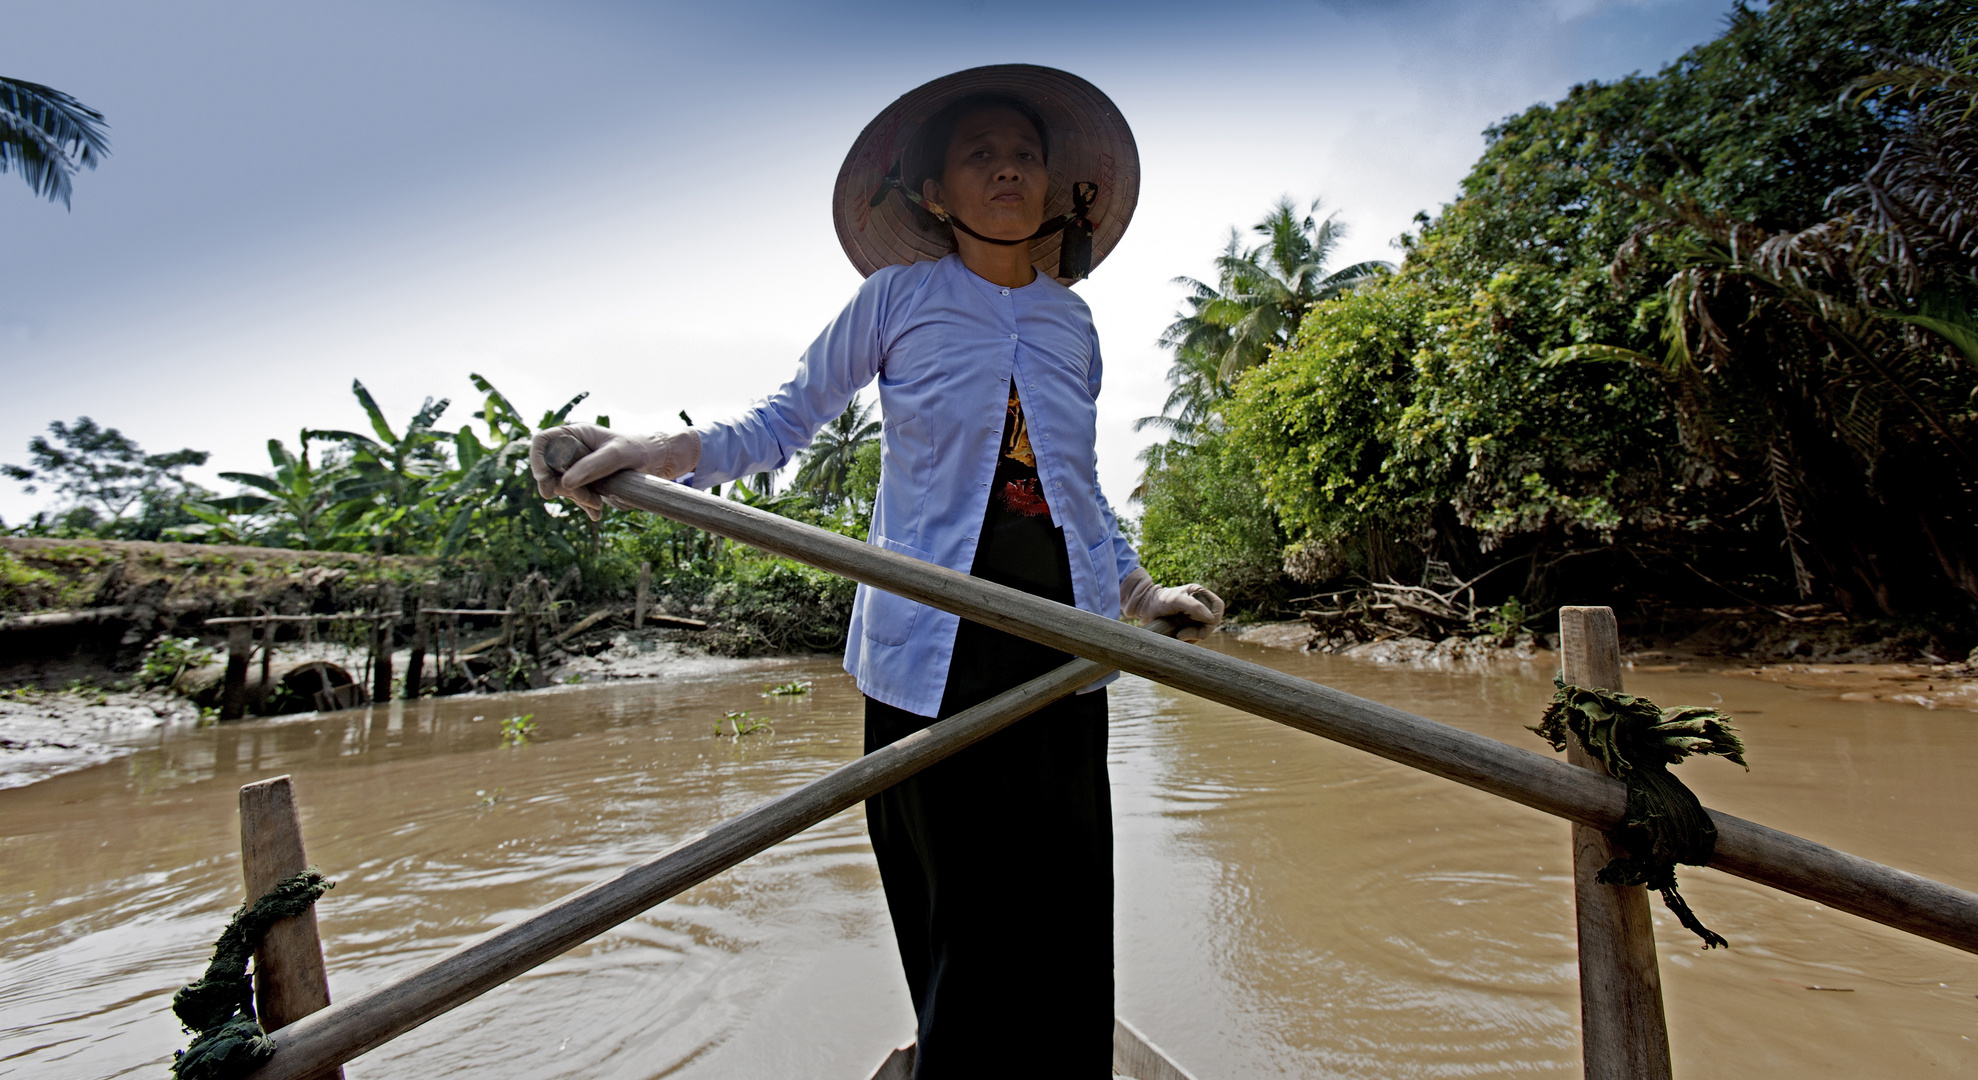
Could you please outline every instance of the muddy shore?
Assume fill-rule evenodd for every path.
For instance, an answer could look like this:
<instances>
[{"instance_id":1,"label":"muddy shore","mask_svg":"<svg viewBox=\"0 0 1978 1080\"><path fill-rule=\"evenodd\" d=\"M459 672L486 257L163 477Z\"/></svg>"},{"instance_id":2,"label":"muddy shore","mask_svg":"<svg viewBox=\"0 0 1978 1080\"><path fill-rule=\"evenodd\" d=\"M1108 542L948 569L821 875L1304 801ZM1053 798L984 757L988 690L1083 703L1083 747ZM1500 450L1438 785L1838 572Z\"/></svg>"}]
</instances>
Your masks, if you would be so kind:
<instances>
[{"instance_id":1,"label":"muddy shore","mask_svg":"<svg viewBox=\"0 0 1978 1080\"><path fill-rule=\"evenodd\" d=\"M150 734L167 725L217 724L212 715L190 699L164 689L109 689L78 683L66 689L46 689L29 686L0 690L0 789L23 786L134 753ZM691 678L743 670L774 670L816 657L772 657L742 658L713 655L661 629L596 635L609 644L591 654L557 654L540 670L544 689L590 682ZM294 652L362 671L363 654L332 642L297 648ZM409 658L402 649L393 658L402 672Z\"/></svg>"},{"instance_id":2,"label":"muddy shore","mask_svg":"<svg viewBox=\"0 0 1978 1080\"><path fill-rule=\"evenodd\" d=\"M163 690L111 690L79 686L66 690L22 688L0 691L0 788L21 786L131 753L146 734L166 724L212 723L191 700ZM1978 667L1965 662L1764 662L1710 655L1706 649L1638 648L1623 655L1626 669L1645 673L1707 671L1771 682L1840 701L1893 703L1978 713ZM747 659L711 654L680 631L648 628L642 631L603 631L586 637L585 647L549 656L537 679L545 687L609 681L684 678L800 663L816 657L763 657ZM1328 652L1357 662L1432 670L1454 670L1508 664L1556 668L1556 642L1545 635L1522 634L1507 645L1490 636L1433 641L1408 636L1343 645L1326 640L1304 621L1253 624L1230 629L1240 642L1296 652ZM324 642L307 648L308 653L361 671L362 653ZM409 657L400 649L394 664L402 672Z\"/></svg>"},{"instance_id":3,"label":"muddy shore","mask_svg":"<svg viewBox=\"0 0 1978 1080\"><path fill-rule=\"evenodd\" d=\"M1786 658L1771 660L1750 655L1725 655L1721 649L1676 641L1660 647L1642 647L1623 651L1624 669L1645 672L1708 671L1776 683L1841 701L1871 701L1978 712L1978 664L1938 660L1892 661L1872 649L1858 649L1864 659L1833 662L1801 662ZM1552 635L1522 634L1507 645L1488 635L1435 641L1407 636L1343 645L1328 640L1304 620L1253 624L1235 630L1239 642L1299 652L1324 652L1363 662L1445 670L1508 663L1530 664L1549 669L1557 668L1556 639Z\"/></svg>"}]
</instances>

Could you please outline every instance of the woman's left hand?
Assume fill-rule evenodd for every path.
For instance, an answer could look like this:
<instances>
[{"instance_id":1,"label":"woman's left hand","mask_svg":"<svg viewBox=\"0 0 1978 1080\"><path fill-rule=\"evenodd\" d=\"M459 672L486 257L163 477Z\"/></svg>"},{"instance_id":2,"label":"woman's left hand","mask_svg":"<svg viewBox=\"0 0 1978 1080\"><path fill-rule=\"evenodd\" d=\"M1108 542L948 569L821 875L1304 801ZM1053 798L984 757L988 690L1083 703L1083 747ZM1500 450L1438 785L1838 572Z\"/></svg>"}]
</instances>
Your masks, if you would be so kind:
<instances>
[{"instance_id":1,"label":"woman's left hand","mask_svg":"<svg viewBox=\"0 0 1978 1080\"><path fill-rule=\"evenodd\" d=\"M1203 585L1196 583L1164 588L1155 584L1145 568L1137 568L1121 584L1121 609L1124 616L1143 622L1167 618L1185 623L1175 636L1182 641L1195 641L1220 623L1225 610L1224 601Z\"/></svg>"}]
</instances>

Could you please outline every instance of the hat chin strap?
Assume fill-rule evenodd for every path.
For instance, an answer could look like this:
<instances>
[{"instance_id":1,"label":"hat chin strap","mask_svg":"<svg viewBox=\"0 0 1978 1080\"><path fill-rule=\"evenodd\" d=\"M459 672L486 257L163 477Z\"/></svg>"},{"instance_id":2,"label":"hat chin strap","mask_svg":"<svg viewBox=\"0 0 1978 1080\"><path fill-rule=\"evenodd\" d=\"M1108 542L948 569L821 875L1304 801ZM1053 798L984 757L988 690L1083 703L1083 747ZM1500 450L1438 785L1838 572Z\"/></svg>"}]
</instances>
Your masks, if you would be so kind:
<instances>
[{"instance_id":1,"label":"hat chin strap","mask_svg":"<svg viewBox=\"0 0 1978 1080\"><path fill-rule=\"evenodd\" d=\"M900 165L896 162L870 200L870 206L877 207L896 189L907 200L953 228L983 242L1006 246L1022 245L1063 231L1058 277L1073 280L1081 280L1088 276L1091 268L1091 239L1095 230L1089 211L1097 193L1097 185L1086 180L1073 183L1073 207L1071 211L1045 221L1031 236L1014 240L984 236L970 227L958 217L936 203L909 189L900 178Z\"/></svg>"}]
</instances>

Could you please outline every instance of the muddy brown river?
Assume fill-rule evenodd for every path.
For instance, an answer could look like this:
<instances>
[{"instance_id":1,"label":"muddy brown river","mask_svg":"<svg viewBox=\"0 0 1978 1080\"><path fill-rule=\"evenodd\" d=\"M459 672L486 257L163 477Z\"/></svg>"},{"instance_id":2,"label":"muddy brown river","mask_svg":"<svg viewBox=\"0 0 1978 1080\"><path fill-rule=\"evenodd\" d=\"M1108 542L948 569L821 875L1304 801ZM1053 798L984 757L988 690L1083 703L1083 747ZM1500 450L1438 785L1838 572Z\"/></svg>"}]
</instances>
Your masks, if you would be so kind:
<instances>
[{"instance_id":1,"label":"muddy brown river","mask_svg":"<svg viewBox=\"0 0 1978 1080\"><path fill-rule=\"evenodd\" d=\"M158 1077L183 1038L167 1008L172 990L195 977L240 892L236 788L256 778L293 773L311 857L339 882L319 907L334 997L347 996L855 757L860 745L859 696L830 660L652 683L596 686L153 733L133 757L0 794L0 1077ZM1131 677L1114 687L1111 754L1118 842L1118 1009L1203 1080L1280 1076L1393 1078L1579 1075L1568 828L1558 820ZM848 812L349 1065L349 1077L778 1077L862 1080L912 1026L861 814ZM1978 958L1708 870L1685 868L1684 894L1733 948L1709 952L1655 905L1676 1073L1684 1077L1978 1077ZM1743 724L1753 771L1711 759L1678 770L1710 805L1969 889L1978 887L1978 713L1850 701L1725 673L1634 672L1628 688L1665 704L1719 704ZM1245 647L1222 638L1215 647L1515 744L1543 748L1527 731L1549 693L1549 663L1440 674ZM722 714L746 708L775 727L740 739L713 734ZM530 745L504 746L499 721L528 711L538 727ZM763 699L762 688L798 676L816 684L806 699ZM1025 902L1052 904L1048 881Z\"/></svg>"}]
</instances>

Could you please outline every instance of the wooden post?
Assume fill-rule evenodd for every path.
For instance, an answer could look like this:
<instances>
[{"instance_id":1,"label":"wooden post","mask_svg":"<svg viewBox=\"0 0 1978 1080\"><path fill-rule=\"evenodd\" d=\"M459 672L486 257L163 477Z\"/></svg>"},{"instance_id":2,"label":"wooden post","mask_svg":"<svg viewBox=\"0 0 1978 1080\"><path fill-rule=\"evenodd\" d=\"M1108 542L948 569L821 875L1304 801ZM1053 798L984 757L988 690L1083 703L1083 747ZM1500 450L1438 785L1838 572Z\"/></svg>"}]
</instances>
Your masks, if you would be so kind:
<instances>
[{"instance_id":1,"label":"wooden post","mask_svg":"<svg viewBox=\"0 0 1978 1080\"><path fill-rule=\"evenodd\" d=\"M314 909L271 925L257 950L254 965L255 1011L264 1028L272 1032L328 1006L330 999ZM259 898L282 880L305 869L307 864L291 779L286 775L241 787L239 796L243 871L248 901ZM342 1077L341 1068L317 1073L318 1077Z\"/></svg>"},{"instance_id":2,"label":"wooden post","mask_svg":"<svg viewBox=\"0 0 1978 1080\"><path fill-rule=\"evenodd\" d=\"M233 720L243 718L245 710L246 680L252 646L252 625L244 622L230 625L228 629L228 658L224 677L220 720Z\"/></svg>"},{"instance_id":3,"label":"wooden post","mask_svg":"<svg viewBox=\"0 0 1978 1080\"><path fill-rule=\"evenodd\" d=\"M405 678L403 697L407 700L419 699L422 687L424 659L427 648L431 621L426 609L432 606L432 590L429 586L422 588L415 614L414 631Z\"/></svg>"},{"instance_id":4,"label":"wooden post","mask_svg":"<svg viewBox=\"0 0 1978 1080\"><path fill-rule=\"evenodd\" d=\"M269 707L268 703L271 698L271 663L279 623L271 619L262 624L261 641L260 690L261 709L265 712Z\"/></svg>"},{"instance_id":5,"label":"wooden post","mask_svg":"<svg viewBox=\"0 0 1978 1080\"><path fill-rule=\"evenodd\" d=\"M651 562L642 560L637 583L636 600L634 612L634 630L640 630L644 625L648 603L651 575Z\"/></svg>"},{"instance_id":6,"label":"wooden post","mask_svg":"<svg viewBox=\"0 0 1978 1080\"><path fill-rule=\"evenodd\" d=\"M1650 908L1646 888L1600 885L1595 876L1616 854L1601 830L1577 823L1571 826L1578 936L1584 1075L1590 1080L1668 1080L1671 1066ZM1612 690L1622 689L1618 627L1611 607L1563 607L1560 613L1563 678L1570 684ZM1601 762L1571 739L1567 753L1568 763L1607 775Z\"/></svg>"},{"instance_id":7,"label":"wooden post","mask_svg":"<svg viewBox=\"0 0 1978 1080\"><path fill-rule=\"evenodd\" d=\"M382 617L373 624L373 650L375 657L373 675L372 702L383 703L390 701L393 675L394 618Z\"/></svg>"}]
</instances>

